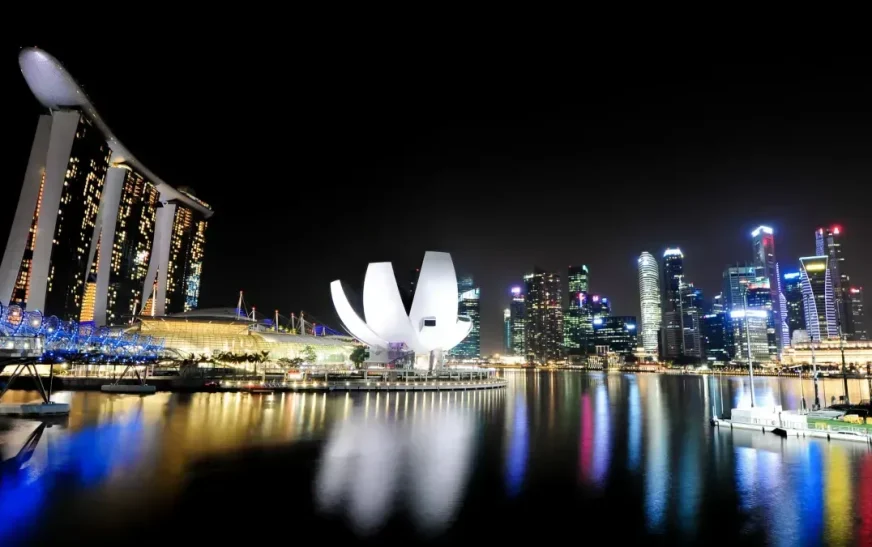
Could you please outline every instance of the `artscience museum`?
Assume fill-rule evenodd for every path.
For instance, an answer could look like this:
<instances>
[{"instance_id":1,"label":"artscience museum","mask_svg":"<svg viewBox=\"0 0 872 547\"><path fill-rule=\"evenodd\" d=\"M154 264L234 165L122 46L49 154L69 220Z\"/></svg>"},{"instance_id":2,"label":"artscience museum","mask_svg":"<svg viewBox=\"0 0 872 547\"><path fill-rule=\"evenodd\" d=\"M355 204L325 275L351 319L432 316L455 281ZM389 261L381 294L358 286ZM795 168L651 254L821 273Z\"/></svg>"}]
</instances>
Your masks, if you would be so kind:
<instances>
[{"instance_id":1,"label":"artscience museum","mask_svg":"<svg viewBox=\"0 0 872 547\"><path fill-rule=\"evenodd\" d=\"M339 279L331 282L331 294L336 311L346 330L358 340L370 347L370 362L386 364L413 361L415 369L430 370L441 367L444 354L462 341L470 332L472 325L469 317L458 315L458 288L453 262L449 253L428 251L424 257L410 308L407 312L391 262L369 263L365 276L362 299L363 319L352 305Z\"/></svg>"}]
</instances>

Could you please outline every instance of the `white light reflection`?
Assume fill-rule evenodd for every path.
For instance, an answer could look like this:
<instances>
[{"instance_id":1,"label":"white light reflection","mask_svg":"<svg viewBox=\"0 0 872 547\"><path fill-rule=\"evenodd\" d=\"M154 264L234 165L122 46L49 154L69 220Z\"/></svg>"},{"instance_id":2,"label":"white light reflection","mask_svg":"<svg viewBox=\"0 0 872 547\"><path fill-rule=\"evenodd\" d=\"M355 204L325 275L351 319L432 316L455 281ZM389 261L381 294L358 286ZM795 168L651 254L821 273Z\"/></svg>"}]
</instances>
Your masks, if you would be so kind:
<instances>
[{"instance_id":1,"label":"white light reflection","mask_svg":"<svg viewBox=\"0 0 872 547\"><path fill-rule=\"evenodd\" d=\"M645 482L645 506L646 522L650 532L662 532L665 528L665 521L669 498L669 486L671 482L671 477L669 465L669 445L666 439L668 428L668 417L666 411L666 405L662 399L661 392L660 377L656 375L648 378L646 397L646 435L647 439Z\"/></svg>"},{"instance_id":2,"label":"white light reflection","mask_svg":"<svg viewBox=\"0 0 872 547\"><path fill-rule=\"evenodd\" d=\"M472 458L473 423L450 405L441 412L427 414L414 424L406 420L388 424L366 422L365 417L354 415L337 426L331 433L323 453L315 483L315 499L321 511L336 513L346 511L355 530L362 535L372 534L384 524L394 509L407 508L418 526L429 533L440 532L453 520L460 506L470 470L469 465Z\"/></svg>"},{"instance_id":3,"label":"white light reflection","mask_svg":"<svg viewBox=\"0 0 872 547\"><path fill-rule=\"evenodd\" d=\"M629 377L628 427L629 431L628 448L628 469L634 472L638 470L641 458L642 425L641 421L642 417L638 382L635 377Z\"/></svg>"}]
</instances>

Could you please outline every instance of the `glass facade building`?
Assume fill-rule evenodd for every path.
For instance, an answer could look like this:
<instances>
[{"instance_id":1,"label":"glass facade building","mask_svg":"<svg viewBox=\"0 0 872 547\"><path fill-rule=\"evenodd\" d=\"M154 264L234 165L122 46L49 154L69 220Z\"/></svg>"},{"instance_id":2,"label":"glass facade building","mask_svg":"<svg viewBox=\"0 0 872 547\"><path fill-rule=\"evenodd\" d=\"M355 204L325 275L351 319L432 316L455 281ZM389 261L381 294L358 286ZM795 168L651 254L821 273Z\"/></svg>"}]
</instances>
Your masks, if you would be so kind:
<instances>
[{"instance_id":1,"label":"glass facade building","mask_svg":"<svg viewBox=\"0 0 872 547\"><path fill-rule=\"evenodd\" d=\"M762 276L769 281L771 304L777 346L779 354L789 343L789 328L786 322L786 302L782 294L781 281L775 251L775 241L774 230L767 226L760 226L751 233L754 252L754 263L758 270L758 276Z\"/></svg>"},{"instance_id":2,"label":"glass facade building","mask_svg":"<svg viewBox=\"0 0 872 547\"><path fill-rule=\"evenodd\" d=\"M811 257L804 257L800 258L806 329L810 340L818 342L832 338L838 338L839 334L835 296L832 280L832 269L828 266L829 258L825 255Z\"/></svg>"},{"instance_id":3,"label":"glass facade building","mask_svg":"<svg viewBox=\"0 0 872 547\"><path fill-rule=\"evenodd\" d=\"M593 320L593 326L595 341L595 346L607 346L611 352L625 355L630 354L636 349L637 343L637 322L635 316L608 316L604 317L598 317Z\"/></svg>"},{"instance_id":4,"label":"glass facade building","mask_svg":"<svg viewBox=\"0 0 872 547\"><path fill-rule=\"evenodd\" d=\"M798 272L784 272L782 287L786 303L786 321L788 326L790 339L792 344L794 338L794 334L797 330L806 331L805 318L805 313L802 284L802 274Z\"/></svg>"},{"instance_id":5,"label":"glass facade building","mask_svg":"<svg viewBox=\"0 0 872 547\"><path fill-rule=\"evenodd\" d=\"M682 284L682 301L681 310L682 318L681 323L683 335L683 354L688 357L700 359L705 358L702 334L702 318L704 314L704 301L702 291L691 284Z\"/></svg>"},{"instance_id":6,"label":"glass facade building","mask_svg":"<svg viewBox=\"0 0 872 547\"><path fill-rule=\"evenodd\" d=\"M528 356L539 362L544 362L561 359L563 351L563 317L560 278L557 274L535 269L534 273L524 276L525 288L526 320L525 341Z\"/></svg>"},{"instance_id":7,"label":"glass facade building","mask_svg":"<svg viewBox=\"0 0 872 547\"><path fill-rule=\"evenodd\" d=\"M663 356L668 359L678 358L684 354L684 336L682 324L682 289L684 273L683 268L683 255L680 249L666 249L663 256L663 319L662 323L663 337Z\"/></svg>"},{"instance_id":8,"label":"glass facade building","mask_svg":"<svg viewBox=\"0 0 872 547\"><path fill-rule=\"evenodd\" d=\"M730 316L727 312L719 311L718 312L704 315L702 319L702 331L703 345L705 349L705 357L708 362L715 362L726 363L732 360L735 356L735 346L733 338L733 326L730 320Z\"/></svg>"},{"instance_id":9,"label":"glass facade building","mask_svg":"<svg viewBox=\"0 0 872 547\"><path fill-rule=\"evenodd\" d=\"M864 341L869 340L868 333L866 329L864 310L863 291L862 287L851 287L849 291L851 302L852 325L853 329L850 336L853 341Z\"/></svg>"},{"instance_id":10,"label":"glass facade building","mask_svg":"<svg viewBox=\"0 0 872 547\"><path fill-rule=\"evenodd\" d=\"M638 259L639 284L641 313L641 327L642 345L648 354L658 354L662 316L659 267L654 256L647 252L643 252Z\"/></svg>"},{"instance_id":11,"label":"glass facade building","mask_svg":"<svg viewBox=\"0 0 872 547\"><path fill-rule=\"evenodd\" d=\"M480 289L471 285L474 285L472 278L461 278L458 282L458 314L468 316L472 323L472 327L468 335L448 353L453 357L460 359L476 359L481 357L480 342Z\"/></svg>"},{"instance_id":12,"label":"glass facade building","mask_svg":"<svg viewBox=\"0 0 872 547\"><path fill-rule=\"evenodd\" d=\"M569 354L575 355L587 352L593 336L590 310L588 304L589 282L589 271L586 265L568 267L568 306L564 313L564 336L563 345Z\"/></svg>"},{"instance_id":13,"label":"glass facade building","mask_svg":"<svg viewBox=\"0 0 872 547\"><path fill-rule=\"evenodd\" d=\"M511 289L512 300L510 305L511 353L517 356L527 356L525 333L526 331L526 311L525 298L521 286L516 286Z\"/></svg>"},{"instance_id":14,"label":"glass facade building","mask_svg":"<svg viewBox=\"0 0 872 547\"><path fill-rule=\"evenodd\" d=\"M503 329L503 352L508 355L512 355L512 347L511 340L512 336L511 331L511 312L510 308L506 308L503 312L503 318L504 322Z\"/></svg>"},{"instance_id":15,"label":"glass facade building","mask_svg":"<svg viewBox=\"0 0 872 547\"><path fill-rule=\"evenodd\" d=\"M723 275L723 290L724 304L726 311L731 311L737 309L742 309L746 287L748 283L752 282L758 277L756 268L752 266L737 266L726 268Z\"/></svg>"}]
</instances>

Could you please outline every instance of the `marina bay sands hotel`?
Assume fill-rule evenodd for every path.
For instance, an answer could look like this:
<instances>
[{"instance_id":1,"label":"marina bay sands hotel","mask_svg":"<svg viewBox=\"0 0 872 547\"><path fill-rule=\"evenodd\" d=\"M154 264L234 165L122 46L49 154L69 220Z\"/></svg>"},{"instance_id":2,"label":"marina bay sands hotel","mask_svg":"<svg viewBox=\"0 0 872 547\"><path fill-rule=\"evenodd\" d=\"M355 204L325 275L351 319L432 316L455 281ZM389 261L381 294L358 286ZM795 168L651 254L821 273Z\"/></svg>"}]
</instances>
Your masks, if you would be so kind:
<instances>
[{"instance_id":1,"label":"marina bay sands hotel","mask_svg":"<svg viewBox=\"0 0 872 547\"><path fill-rule=\"evenodd\" d=\"M0 302L5 306L15 305L66 320L93 321L98 325L124 325L137 315L163 315L196 309L200 287L207 220L214 212L189 189L171 186L140 163L109 129L77 83L55 58L38 48L22 49L18 59L25 81L46 112L39 117L18 203L0 268Z\"/></svg>"}]
</instances>

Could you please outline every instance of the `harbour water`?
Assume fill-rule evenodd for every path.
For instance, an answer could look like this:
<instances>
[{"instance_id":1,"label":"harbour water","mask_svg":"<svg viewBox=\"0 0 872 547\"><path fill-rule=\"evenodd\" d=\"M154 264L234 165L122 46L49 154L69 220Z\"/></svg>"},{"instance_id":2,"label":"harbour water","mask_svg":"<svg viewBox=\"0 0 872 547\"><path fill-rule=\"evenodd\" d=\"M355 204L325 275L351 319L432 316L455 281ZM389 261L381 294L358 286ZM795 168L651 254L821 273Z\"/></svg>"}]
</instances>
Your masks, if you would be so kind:
<instances>
[{"instance_id":1,"label":"harbour water","mask_svg":"<svg viewBox=\"0 0 872 547\"><path fill-rule=\"evenodd\" d=\"M859 443L777 437L771 434L710 427L711 410L750 401L749 378L615 373L506 371L507 389L471 392L371 393L250 395L241 393L157 394L144 397L87 392L57 392L55 400L72 403L70 418L47 423L18 419L0 419L0 545L56 544L129 545L184 541L240 541L415 543L517 542L555 540L663 543L872 545L872 447ZM791 378L756 378L756 404L798 408L802 390L810 404L814 385ZM822 401L843 395L842 379L821 381ZM853 401L870 398L866 380L849 381ZM3 401L32 400L35 393L10 391Z\"/></svg>"}]
</instances>

